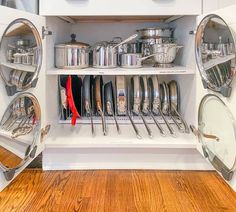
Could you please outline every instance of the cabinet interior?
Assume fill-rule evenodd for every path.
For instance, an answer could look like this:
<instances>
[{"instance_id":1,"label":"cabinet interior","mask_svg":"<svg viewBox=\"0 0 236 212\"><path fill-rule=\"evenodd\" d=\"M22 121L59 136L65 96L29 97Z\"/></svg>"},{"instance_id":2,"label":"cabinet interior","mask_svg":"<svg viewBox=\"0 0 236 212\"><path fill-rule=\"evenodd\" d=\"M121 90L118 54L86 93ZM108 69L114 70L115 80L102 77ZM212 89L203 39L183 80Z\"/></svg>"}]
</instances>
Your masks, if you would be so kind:
<instances>
[{"instance_id":1,"label":"cabinet interior","mask_svg":"<svg viewBox=\"0 0 236 212\"><path fill-rule=\"evenodd\" d=\"M175 61L176 66L185 70L184 74L178 74L173 67L173 73L166 73L156 74L160 80L168 82L175 79L179 84L181 97L181 105L180 112L188 124L195 124L197 115L196 112L196 93L195 70L194 43L194 36L189 34L189 31L194 30L196 20L196 16L185 16L169 23L163 22L134 21L122 22L102 22L94 21L69 23L56 17L47 17L46 20L48 29L52 32L52 36L47 36L46 41L47 49L46 92L46 112L47 122L52 125L52 130L49 137L46 142L47 145L59 145L65 143L77 146L90 145L94 146L98 145L102 146L112 144L113 146L120 143L125 145L130 143L135 145L144 141L143 145L153 145L167 142L171 146L175 141L183 146L187 144L191 148L195 140L193 134L178 134L177 138L173 138L169 135L166 137L161 137L154 123L150 125L154 134L154 139L149 139L143 125L137 124L143 136L142 141L136 138L131 125L129 121L123 121L121 127L121 135L117 134L116 129L114 124L108 124L108 136L102 136L101 124L96 124L96 136L92 137L90 126L87 121L78 124L74 127L71 127L70 122L60 120L58 101L58 75L76 74L82 77L91 73L96 73L95 69L90 68L81 70L60 70L55 68L55 62L54 55L55 51L54 47L56 44L69 42L71 34L75 32L77 41L87 43L91 45L100 41L110 41L114 37L119 37L126 38L135 33L137 29L152 27L175 27L174 38L175 36L177 44L184 45L183 49L178 55ZM94 75L102 75L105 83L112 78L113 82L119 68L100 71ZM155 70L153 67L150 72L142 69L131 71L133 70L123 70L129 79L132 75L146 75L155 74ZM64 141L66 137L70 137L69 141Z\"/></svg>"}]
</instances>

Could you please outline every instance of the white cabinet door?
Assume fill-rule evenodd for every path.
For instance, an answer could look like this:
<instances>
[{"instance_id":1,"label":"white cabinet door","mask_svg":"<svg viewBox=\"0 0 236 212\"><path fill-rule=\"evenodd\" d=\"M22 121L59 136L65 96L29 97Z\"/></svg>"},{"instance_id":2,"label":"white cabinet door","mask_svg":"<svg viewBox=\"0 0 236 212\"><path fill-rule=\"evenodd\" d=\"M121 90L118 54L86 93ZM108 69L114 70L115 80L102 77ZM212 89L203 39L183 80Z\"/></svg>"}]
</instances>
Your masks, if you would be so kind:
<instances>
[{"instance_id":1,"label":"white cabinet door","mask_svg":"<svg viewBox=\"0 0 236 212\"><path fill-rule=\"evenodd\" d=\"M0 37L1 41L0 54L0 71L1 75L0 82L0 97L1 101L0 108L0 191L4 189L16 176L22 172L25 168L44 148L43 141L44 133L46 133L46 121L44 113L45 109L45 49L45 41L42 37L42 28L46 22L45 18L18 10L0 6Z\"/></svg>"},{"instance_id":2,"label":"white cabinet door","mask_svg":"<svg viewBox=\"0 0 236 212\"><path fill-rule=\"evenodd\" d=\"M195 44L196 61L199 71L197 75L197 91L198 117L198 129L195 129L195 133L199 140L198 149L203 155L213 166L232 188L236 190L236 123L235 119L236 117L236 93L235 72L235 63L236 59L235 50L235 45L236 19L233 14L236 9L236 5L219 10L213 12L214 14L201 16L198 20L199 25L197 30Z\"/></svg>"},{"instance_id":3,"label":"white cabinet door","mask_svg":"<svg viewBox=\"0 0 236 212\"><path fill-rule=\"evenodd\" d=\"M50 15L59 16L137 16L142 15L151 16L172 15L196 15L201 14L202 9L202 5L201 0L144 0L118 0L120 1L114 0L57 0L40 0L40 15L45 15L52 16Z\"/></svg>"}]
</instances>

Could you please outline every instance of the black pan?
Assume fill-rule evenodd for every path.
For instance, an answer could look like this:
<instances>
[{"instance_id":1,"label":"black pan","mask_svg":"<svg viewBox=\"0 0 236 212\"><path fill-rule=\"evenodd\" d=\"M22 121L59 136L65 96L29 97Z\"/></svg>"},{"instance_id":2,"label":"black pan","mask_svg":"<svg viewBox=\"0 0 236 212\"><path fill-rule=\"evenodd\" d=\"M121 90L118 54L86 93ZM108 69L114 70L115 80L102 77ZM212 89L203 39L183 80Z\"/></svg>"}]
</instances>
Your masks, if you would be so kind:
<instances>
[{"instance_id":1,"label":"black pan","mask_svg":"<svg viewBox=\"0 0 236 212\"><path fill-rule=\"evenodd\" d=\"M86 114L89 114L91 121L91 129L93 136L95 133L93 121L92 102L92 90L93 80L93 76L90 76L88 75L84 77L83 82L83 103L84 109Z\"/></svg>"}]
</instances>

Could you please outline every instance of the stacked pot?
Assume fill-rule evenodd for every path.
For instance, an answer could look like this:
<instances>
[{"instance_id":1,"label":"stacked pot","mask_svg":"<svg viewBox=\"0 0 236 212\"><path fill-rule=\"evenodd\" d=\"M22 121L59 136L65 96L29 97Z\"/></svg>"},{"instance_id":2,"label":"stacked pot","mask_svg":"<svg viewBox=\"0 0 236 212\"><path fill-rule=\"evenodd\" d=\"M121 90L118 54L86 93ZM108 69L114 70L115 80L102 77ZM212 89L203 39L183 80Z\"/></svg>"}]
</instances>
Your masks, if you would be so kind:
<instances>
[{"instance_id":1,"label":"stacked pot","mask_svg":"<svg viewBox=\"0 0 236 212\"><path fill-rule=\"evenodd\" d=\"M115 68L118 66L128 69L135 68L141 68L145 60L153 57L155 62L163 67L169 66L174 61L177 51L181 47L171 41L173 30L169 29L150 28L148 29L137 30L138 33L133 35L126 39L122 41L122 39L118 37L115 38L111 41L102 41L97 43L90 47L89 44L78 42L77 43L75 34L71 34L71 42L63 44L56 45L55 50L56 50L55 59L57 68L73 69L77 69L86 68L92 65L92 67L101 69L104 68ZM139 33L141 40L137 39Z\"/></svg>"},{"instance_id":2,"label":"stacked pot","mask_svg":"<svg viewBox=\"0 0 236 212\"><path fill-rule=\"evenodd\" d=\"M142 53L144 57L154 54L153 60L146 61L149 63L155 63L155 66L160 67L169 67L173 66L173 62L179 49L183 47L184 46L178 46L174 41L173 35L174 29L170 28L144 28L146 29L141 29L137 30L138 33L140 37L140 40L142 44Z\"/></svg>"}]
</instances>

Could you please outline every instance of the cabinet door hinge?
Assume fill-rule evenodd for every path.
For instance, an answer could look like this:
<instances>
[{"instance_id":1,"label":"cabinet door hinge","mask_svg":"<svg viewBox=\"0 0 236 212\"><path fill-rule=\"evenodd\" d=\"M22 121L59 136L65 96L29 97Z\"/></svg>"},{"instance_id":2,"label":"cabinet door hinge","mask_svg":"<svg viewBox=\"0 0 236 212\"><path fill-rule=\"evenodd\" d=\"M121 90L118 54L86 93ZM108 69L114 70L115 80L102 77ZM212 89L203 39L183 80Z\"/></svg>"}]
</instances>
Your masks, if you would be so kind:
<instances>
[{"instance_id":1,"label":"cabinet door hinge","mask_svg":"<svg viewBox=\"0 0 236 212\"><path fill-rule=\"evenodd\" d=\"M190 33L188 34L192 35L196 35L197 31L196 30L192 30L188 32Z\"/></svg>"},{"instance_id":2,"label":"cabinet door hinge","mask_svg":"<svg viewBox=\"0 0 236 212\"><path fill-rule=\"evenodd\" d=\"M52 35L52 31L50 31L49 32L48 27L44 27L43 25L42 30L42 38L44 39L46 35Z\"/></svg>"}]
</instances>

